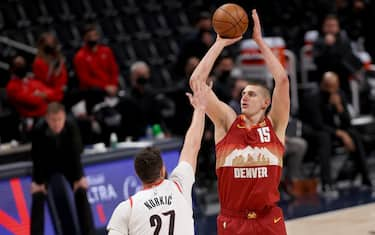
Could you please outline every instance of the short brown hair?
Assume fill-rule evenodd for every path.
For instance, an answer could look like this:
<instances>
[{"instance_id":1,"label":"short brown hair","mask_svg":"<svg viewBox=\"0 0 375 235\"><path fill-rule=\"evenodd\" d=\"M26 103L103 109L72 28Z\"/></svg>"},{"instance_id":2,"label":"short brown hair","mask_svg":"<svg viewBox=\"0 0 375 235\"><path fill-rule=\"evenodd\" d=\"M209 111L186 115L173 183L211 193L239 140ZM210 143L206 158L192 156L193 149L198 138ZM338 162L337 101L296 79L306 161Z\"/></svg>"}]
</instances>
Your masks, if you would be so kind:
<instances>
[{"instance_id":1,"label":"short brown hair","mask_svg":"<svg viewBox=\"0 0 375 235\"><path fill-rule=\"evenodd\" d=\"M155 181L161 177L160 173L163 166L163 159L162 161L160 150L154 147L147 147L140 152L135 156L134 165L136 173L143 183L151 183Z\"/></svg>"},{"instance_id":2,"label":"short brown hair","mask_svg":"<svg viewBox=\"0 0 375 235\"><path fill-rule=\"evenodd\" d=\"M65 112L65 108L63 104L56 102L52 102L48 104L46 113L47 115L50 114L55 114L61 111Z\"/></svg>"},{"instance_id":3,"label":"short brown hair","mask_svg":"<svg viewBox=\"0 0 375 235\"><path fill-rule=\"evenodd\" d=\"M262 88L263 94L266 97L271 99L271 94L272 92L270 88L268 87L266 82L264 81L249 81L248 84L249 85L257 86Z\"/></svg>"},{"instance_id":4,"label":"short brown hair","mask_svg":"<svg viewBox=\"0 0 375 235\"><path fill-rule=\"evenodd\" d=\"M84 25L84 27L82 29L82 36L85 37L89 32L93 31L97 31L97 28L95 24L86 24L88 25Z\"/></svg>"}]
</instances>

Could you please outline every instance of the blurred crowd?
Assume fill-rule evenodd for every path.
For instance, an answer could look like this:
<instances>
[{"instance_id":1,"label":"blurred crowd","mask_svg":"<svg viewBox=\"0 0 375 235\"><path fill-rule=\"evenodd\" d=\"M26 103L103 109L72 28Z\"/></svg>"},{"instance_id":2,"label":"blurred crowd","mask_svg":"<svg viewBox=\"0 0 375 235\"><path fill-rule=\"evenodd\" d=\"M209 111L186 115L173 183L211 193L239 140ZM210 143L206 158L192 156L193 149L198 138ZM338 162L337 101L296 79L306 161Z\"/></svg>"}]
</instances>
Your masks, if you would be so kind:
<instances>
[{"instance_id":1,"label":"blurred crowd","mask_svg":"<svg viewBox=\"0 0 375 235\"><path fill-rule=\"evenodd\" d=\"M132 61L125 72L121 70L114 52L109 45L102 43L102 33L95 24L84 25L81 30L83 42L71 61L67 62L58 37L50 32L41 33L36 45L37 53L31 65L22 55L15 55L9 58L9 79L5 86L5 94L2 93L0 104L2 113L8 112L7 116L1 120L1 141L6 142L13 139L23 142L30 142L32 128L44 117L49 102L59 102L64 104L68 114L75 119L79 127L84 145L102 142L109 144L111 134L115 132L121 142L126 139L136 141L148 137L148 130L156 125L160 126L165 138L184 135L190 122L192 110L185 93L189 91L189 77L207 50L214 41L216 36L212 28L210 11L225 1L220 1L199 13L191 30L179 40L179 53L175 55L177 59L170 69L172 80L168 86L161 86L149 64L145 61ZM294 194L299 180L307 177L301 166L305 161L313 160L320 166L320 178L324 191L329 195L336 195L335 182L331 172L331 162L337 146L342 146L354 162L352 169L342 169L340 177L353 179L360 173L363 186L372 186L366 162L367 157L372 150L371 144L366 143L351 122L353 116L350 111L352 96L349 81L357 79L365 84L361 89L361 113L373 115L375 108L370 84L363 72L365 66L356 55L353 44L360 46L375 58L375 37L371 25L374 20L375 3L364 0L307 1L289 0L285 1L242 1L238 2L247 9L257 8L264 24L264 36L280 36L285 39L288 47L297 54L303 43L304 34L310 30L316 30L320 33L313 45L313 60L317 67L312 79L313 89L303 90L300 95L300 110L293 114L290 122L286 144L286 167L285 188L289 193ZM239 47L232 47L225 51L217 61L211 77L213 88L219 99L228 104L239 113L240 109L239 102L242 89L246 86L250 79L245 76L236 62ZM204 135L199 167L205 171L198 171L198 182L203 185L208 185L215 180L214 136L212 124L208 121ZM68 71L67 64L73 64L72 71Z\"/></svg>"}]
</instances>

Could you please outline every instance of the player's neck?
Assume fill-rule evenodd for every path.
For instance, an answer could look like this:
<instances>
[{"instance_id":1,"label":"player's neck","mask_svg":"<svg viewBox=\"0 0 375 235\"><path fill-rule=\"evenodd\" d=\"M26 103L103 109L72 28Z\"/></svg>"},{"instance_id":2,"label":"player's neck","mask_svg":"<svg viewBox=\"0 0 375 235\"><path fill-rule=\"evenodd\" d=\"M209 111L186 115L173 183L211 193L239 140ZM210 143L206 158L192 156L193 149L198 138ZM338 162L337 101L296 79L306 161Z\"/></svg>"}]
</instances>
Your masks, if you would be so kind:
<instances>
[{"instance_id":1,"label":"player's neck","mask_svg":"<svg viewBox=\"0 0 375 235\"><path fill-rule=\"evenodd\" d=\"M149 189L155 187L159 185L163 182L163 180L165 179L161 178L159 179L158 179L155 181L151 183L143 183L143 188L144 190Z\"/></svg>"},{"instance_id":2,"label":"player's neck","mask_svg":"<svg viewBox=\"0 0 375 235\"><path fill-rule=\"evenodd\" d=\"M244 114L245 118L244 120L247 126L250 127L257 124L265 119L265 114L263 113L259 113L252 115L248 115Z\"/></svg>"}]
</instances>

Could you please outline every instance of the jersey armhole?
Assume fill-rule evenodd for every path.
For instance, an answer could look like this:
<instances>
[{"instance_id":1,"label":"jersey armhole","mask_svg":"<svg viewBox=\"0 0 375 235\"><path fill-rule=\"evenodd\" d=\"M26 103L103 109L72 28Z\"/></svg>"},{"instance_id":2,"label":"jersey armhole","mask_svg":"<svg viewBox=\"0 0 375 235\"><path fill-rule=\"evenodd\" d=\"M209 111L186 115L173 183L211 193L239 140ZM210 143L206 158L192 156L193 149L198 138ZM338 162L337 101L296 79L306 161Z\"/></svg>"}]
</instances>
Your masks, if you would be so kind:
<instances>
[{"instance_id":1,"label":"jersey armhole","mask_svg":"<svg viewBox=\"0 0 375 235\"><path fill-rule=\"evenodd\" d=\"M132 209L133 205L133 202L132 197L129 197L130 206Z\"/></svg>"},{"instance_id":2,"label":"jersey armhole","mask_svg":"<svg viewBox=\"0 0 375 235\"><path fill-rule=\"evenodd\" d=\"M177 187L180 193L182 193L182 191L181 187L177 182L173 180L174 183Z\"/></svg>"}]
</instances>

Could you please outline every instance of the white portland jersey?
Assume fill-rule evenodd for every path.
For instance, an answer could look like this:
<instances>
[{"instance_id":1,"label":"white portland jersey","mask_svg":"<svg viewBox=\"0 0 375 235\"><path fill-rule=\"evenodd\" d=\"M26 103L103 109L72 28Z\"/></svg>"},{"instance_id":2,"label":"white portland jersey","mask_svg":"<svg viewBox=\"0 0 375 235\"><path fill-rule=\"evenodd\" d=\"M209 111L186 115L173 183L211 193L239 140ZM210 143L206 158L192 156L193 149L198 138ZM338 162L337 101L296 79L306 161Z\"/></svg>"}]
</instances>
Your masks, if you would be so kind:
<instances>
[{"instance_id":1,"label":"white portland jersey","mask_svg":"<svg viewBox=\"0 0 375 235\"><path fill-rule=\"evenodd\" d=\"M159 185L138 192L127 200L119 204L114 211L107 227L110 235L194 235L194 229L191 192L194 181L194 171L189 163L181 161L171 174L168 180L163 180Z\"/></svg>"}]
</instances>

